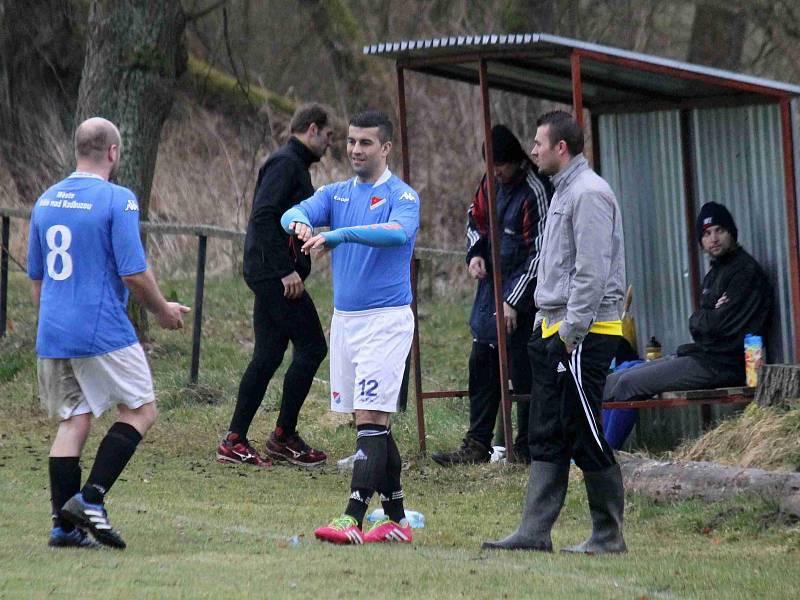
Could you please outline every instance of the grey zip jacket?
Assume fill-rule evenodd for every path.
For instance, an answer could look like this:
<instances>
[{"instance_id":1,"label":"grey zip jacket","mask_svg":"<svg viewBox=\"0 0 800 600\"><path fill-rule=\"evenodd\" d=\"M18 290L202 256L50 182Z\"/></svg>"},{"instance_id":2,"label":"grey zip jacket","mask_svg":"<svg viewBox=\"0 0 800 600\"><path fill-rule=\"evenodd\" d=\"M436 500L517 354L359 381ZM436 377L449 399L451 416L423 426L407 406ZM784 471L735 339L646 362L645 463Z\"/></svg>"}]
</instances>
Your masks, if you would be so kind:
<instances>
[{"instance_id":1,"label":"grey zip jacket","mask_svg":"<svg viewBox=\"0 0 800 600\"><path fill-rule=\"evenodd\" d=\"M620 320L625 286L625 266L622 218L616 198L608 183L590 168L583 154L578 154L552 179L555 190L547 215L538 268L535 302L539 310L536 317L537 326L544 318L549 325L561 321L559 334L566 343L577 345L582 342L594 322Z\"/></svg>"}]
</instances>

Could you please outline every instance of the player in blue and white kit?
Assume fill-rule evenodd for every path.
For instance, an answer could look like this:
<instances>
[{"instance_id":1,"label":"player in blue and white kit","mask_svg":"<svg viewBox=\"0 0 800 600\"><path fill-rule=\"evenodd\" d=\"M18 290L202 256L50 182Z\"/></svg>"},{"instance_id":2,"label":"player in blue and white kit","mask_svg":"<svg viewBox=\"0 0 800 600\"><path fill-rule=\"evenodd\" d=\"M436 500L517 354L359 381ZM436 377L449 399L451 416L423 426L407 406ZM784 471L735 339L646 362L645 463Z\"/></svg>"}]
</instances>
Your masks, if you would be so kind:
<instances>
[{"instance_id":1,"label":"player in blue and white kit","mask_svg":"<svg viewBox=\"0 0 800 600\"><path fill-rule=\"evenodd\" d=\"M84 121L75 132L76 172L42 193L32 212L28 253L28 272L39 313L36 347L39 396L50 417L59 419L59 427L50 452L49 468L54 525L49 542L51 546L84 547L98 545L87 536L87 530L101 544L124 549L125 542L111 526L102 501L134 453L137 446L156 418L155 398L148 364L126 311L129 289L157 318L159 324L166 329L180 329L186 307L164 299L147 264L139 233L139 211L136 196L128 189L108 182L119 164L121 141L118 129L106 119L94 118ZM115 405L120 415L100 444L90 475L82 489L79 459L90 430L92 413L97 417Z\"/></svg>"},{"instance_id":2,"label":"player in blue and white kit","mask_svg":"<svg viewBox=\"0 0 800 600\"><path fill-rule=\"evenodd\" d=\"M281 222L287 232L294 232L304 243L302 251L332 251L334 310L331 328L330 352L331 408L338 412L356 413L357 447L351 484L351 495L344 514L314 532L317 538L338 544L360 544L365 542L412 541L411 527L405 518L401 480L401 458L389 426L390 414L395 413L406 360L412 341L414 326L411 308L410 262L419 225L419 200L416 192L388 170L387 161L392 145L392 123L382 111L368 110L353 117L348 129L347 151L357 177L322 187L310 198L283 214ZM369 500L375 492L379 493L386 517L365 534L361 531ZM314 235L312 227L328 226L331 230Z\"/></svg>"}]
</instances>

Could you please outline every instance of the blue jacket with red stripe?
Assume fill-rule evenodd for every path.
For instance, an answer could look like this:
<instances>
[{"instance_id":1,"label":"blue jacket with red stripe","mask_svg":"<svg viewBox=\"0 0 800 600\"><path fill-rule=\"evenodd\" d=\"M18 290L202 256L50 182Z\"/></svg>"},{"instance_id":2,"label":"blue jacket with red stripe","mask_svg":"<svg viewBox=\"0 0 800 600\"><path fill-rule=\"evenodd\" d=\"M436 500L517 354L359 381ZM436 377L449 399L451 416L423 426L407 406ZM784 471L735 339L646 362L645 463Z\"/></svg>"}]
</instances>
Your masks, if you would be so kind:
<instances>
[{"instance_id":1,"label":"blue jacket with red stripe","mask_svg":"<svg viewBox=\"0 0 800 600\"><path fill-rule=\"evenodd\" d=\"M507 185L497 184L496 221L500 243L501 274L504 300L522 316L535 314L534 293L536 285L536 275L546 214L553 189L548 178L539 174L538 169L528 161L522 172L515 181ZM467 264L477 255L484 259L488 275L485 279L479 280L470 318L470 325L474 339L480 343L497 344L493 288L488 213L488 186L485 174L468 211L467 238Z\"/></svg>"}]
</instances>

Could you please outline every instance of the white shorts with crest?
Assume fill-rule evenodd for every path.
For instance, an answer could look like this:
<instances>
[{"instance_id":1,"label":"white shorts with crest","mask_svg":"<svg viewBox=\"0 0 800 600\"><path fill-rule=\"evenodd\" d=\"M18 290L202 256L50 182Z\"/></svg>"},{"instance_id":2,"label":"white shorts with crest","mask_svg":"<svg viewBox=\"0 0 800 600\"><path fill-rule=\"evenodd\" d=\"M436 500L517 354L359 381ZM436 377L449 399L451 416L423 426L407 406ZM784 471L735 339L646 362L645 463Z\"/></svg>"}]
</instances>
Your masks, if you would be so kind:
<instances>
[{"instance_id":1,"label":"white shorts with crest","mask_svg":"<svg viewBox=\"0 0 800 600\"><path fill-rule=\"evenodd\" d=\"M372 410L392 413L396 412L407 357L411 347L414 330L413 313L408 305L397 307L381 308L350 312L335 310L331 323L330 352L331 410L338 412L351 413L355 410Z\"/></svg>"},{"instance_id":2,"label":"white shorts with crest","mask_svg":"<svg viewBox=\"0 0 800 600\"><path fill-rule=\"evenodd\" d=\"M63 359L39 358L37 362L38 386L42 408L47 411L50 418L65 420L75 416L91 412L97 418L107 410L121 404L131 409L135 409L155 400L150 369L143 349L139 342L127 347L94 357Z\"/></svg>"}]
</instances>

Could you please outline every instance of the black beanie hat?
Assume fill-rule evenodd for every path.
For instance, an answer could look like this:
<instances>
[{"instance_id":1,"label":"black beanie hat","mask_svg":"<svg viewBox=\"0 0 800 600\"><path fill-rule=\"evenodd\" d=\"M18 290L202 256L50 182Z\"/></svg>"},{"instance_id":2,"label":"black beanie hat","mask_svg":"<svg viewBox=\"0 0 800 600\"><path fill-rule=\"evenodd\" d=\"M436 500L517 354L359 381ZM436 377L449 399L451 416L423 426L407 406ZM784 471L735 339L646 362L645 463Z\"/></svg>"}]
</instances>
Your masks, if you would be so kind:
<instances>
[{"instance_id":1,"label":"black beanie hat","mask_svg":"<svg viewBox=\"0 0 800 600\"><path fill-rule=\"evenodd\" d=\"M493 155L493 162L496 164L504 164L522 161L526 156L517 137L504 125L497 125L492 128L491 134Z\"/></svg>"},{"instance_id":2,"label":"black beanie hat","mask_svg":"<svg viewBox=\"0 0 800 600\"><path fill-rule=\"evenodd\" d=\"M734 241L738 241L738 231L732 215L725 206L715 202L708 202L702 206L697 219L696 228L696 232L698 239L698 243L701 243L704 230L711 226L718 226L728 231L732 236Z\"/></svg>"}]
</instances>

